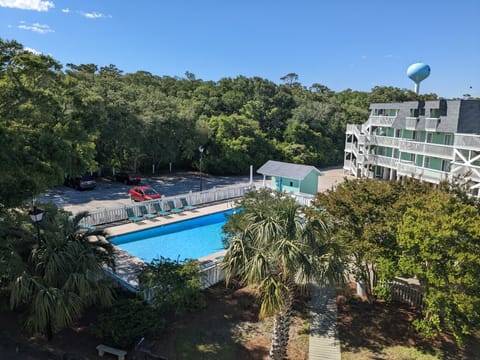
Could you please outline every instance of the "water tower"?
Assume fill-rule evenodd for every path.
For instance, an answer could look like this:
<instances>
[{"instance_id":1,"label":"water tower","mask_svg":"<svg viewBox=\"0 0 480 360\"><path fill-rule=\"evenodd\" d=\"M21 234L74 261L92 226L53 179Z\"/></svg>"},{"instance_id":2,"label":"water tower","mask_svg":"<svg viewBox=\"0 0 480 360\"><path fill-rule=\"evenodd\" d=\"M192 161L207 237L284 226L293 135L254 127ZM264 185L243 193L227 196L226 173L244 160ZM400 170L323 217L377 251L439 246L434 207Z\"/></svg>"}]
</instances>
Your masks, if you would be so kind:
<instances>
[{"instance_id":1,"label":"water tower","mask_svg":"<svg viewBox=\"0 0 480 360\"><path fill-rule=\"evenodd\" d=\"M427 78L430 74L431 69L429 65L422 63L417 63L410 65L407 70L407 74L409 78L415 82L414 92L418 95L420 82Z\"/></svg>"}]
</instances>

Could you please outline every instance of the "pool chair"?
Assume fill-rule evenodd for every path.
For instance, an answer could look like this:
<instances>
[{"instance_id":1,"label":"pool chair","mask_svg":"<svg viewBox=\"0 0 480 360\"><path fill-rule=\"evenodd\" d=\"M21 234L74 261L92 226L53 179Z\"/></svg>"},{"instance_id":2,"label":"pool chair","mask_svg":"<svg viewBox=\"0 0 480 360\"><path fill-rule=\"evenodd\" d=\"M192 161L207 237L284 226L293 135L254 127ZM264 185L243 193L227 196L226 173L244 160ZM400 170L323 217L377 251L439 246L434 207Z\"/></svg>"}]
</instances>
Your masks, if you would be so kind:
<instances>
[{"instance_id":1,"label":"pool chair","mask_svg":"<svg viewBox=\"0 0 480 360\"><path fill-rule=\"evenodd\" d=\"M128 219L133 222L137 222L142 220L143 218L135 215L133 209L131 208L125 208L125 209L127 213Z\"/></svg>"},{"instance_id":2,"label":"pool chair","mask_svg":"<svg viewBox=\"0 0 480 360\"><path fill-rule=\"evenodd\" d=\"M186 199L187 198L180 198L180 201L182 205L181 208L185 210L192 210L196 208L195 206L189 205Z\"/></svg>"},{"instance_id":3,"label":"pool chair","mask_svg":"<svg viewBox=\"0 0 480 360\"><path fill-rule=\"evenodd\" d=\"M166 216L170 214L168 211L163 210L160 203L156 202L152 204L157 214L161 216Z\"/></svg>"},{"instance_id":4,"label":"pool chair","mask_svg":"<svg viewBox=\"0 0 480 360\"><path fill-rule=\"evenodd\" d=\"M172 200L171 200L167 201L167 202L169 209L169 211L172 213L178 213L183 212L183 210L179 208L177 208Z\"/></svg>"},{"instance_id":5,"label":"pool chair","mask_svg":"<svg viewBox=\"0 0 480 360\"><path fill-rule=\"evenodd\" d=\"M145 205L141 205L140 204L139 209L141 213L143 218L152 219L156 217L156 215L149 213Z\"/></svg>"}]
</instances>

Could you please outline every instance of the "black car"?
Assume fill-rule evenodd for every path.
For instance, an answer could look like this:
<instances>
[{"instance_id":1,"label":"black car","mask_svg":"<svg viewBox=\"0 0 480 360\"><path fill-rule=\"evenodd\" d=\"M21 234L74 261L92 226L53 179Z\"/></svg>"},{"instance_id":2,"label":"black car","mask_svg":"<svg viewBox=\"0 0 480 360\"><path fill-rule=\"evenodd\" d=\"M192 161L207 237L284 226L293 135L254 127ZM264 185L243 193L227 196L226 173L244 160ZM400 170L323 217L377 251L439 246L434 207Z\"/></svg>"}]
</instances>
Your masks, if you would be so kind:
<instances>
[{"instance_id":1,"label":"black car","mask_svg":"<svg viewBox=\"0 0 480 360\"><path fill-rule=\"evenodd\" d=\"M95 188L96 186L96 182L94 178L88 175L83 175L85 176L73 177L69 176L65 177L64 181L64 185L67 186L74 188L78 190L91 190Z\"/></svg>"},{"instance_id":2,"label":"black car","mask_svg":"<svg viewBox=\"0 0 480 360\"><path fill-rule=\"evenodd\" d=\"M141 181L141 177L134 173L122 172L121 172L115 175L115 180L121 182L125 184L129 184L138 185Z\"/></svg>"}]
</instances>

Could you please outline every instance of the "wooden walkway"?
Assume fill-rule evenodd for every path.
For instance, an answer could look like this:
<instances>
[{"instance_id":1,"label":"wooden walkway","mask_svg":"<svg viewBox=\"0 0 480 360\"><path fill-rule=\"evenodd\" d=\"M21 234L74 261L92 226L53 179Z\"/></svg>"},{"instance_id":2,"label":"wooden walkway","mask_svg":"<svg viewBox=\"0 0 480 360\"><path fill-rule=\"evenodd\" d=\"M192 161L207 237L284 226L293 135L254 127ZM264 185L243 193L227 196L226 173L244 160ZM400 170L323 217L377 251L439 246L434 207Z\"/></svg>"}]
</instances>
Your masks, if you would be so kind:
<instances>
[{"instance_id":1,"label":"wooden walkway","mask_svg":"<svg viewBox=\"0 0 480 360\"><path fill-rule=\"evenodd\" d=\"M341 360L340 342L338 337L337 328L337 308L334 290L330 287L325 287L317 285L312 285L311 316L309 347L309 360Z\"/></svg>"}]
</instances>

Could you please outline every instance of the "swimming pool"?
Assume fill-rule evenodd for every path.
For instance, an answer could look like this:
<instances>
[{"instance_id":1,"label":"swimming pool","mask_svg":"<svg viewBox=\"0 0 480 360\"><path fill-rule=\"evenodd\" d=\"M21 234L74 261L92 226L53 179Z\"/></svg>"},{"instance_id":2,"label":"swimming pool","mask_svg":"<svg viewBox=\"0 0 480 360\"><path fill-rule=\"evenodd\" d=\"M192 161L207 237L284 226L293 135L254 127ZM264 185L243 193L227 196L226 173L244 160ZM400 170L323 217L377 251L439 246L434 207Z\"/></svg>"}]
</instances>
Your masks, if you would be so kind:
<instances>
[{"instance_id":1,"label":"swimming pool","mask_svg":"<svg viewBox=\"0 0 480 360\"><path fill-rule=\"evenodd\" d=\"M222 241L223 235L222 228L227 220L227 215L233 214L234 209L222 212L212 214L149 229L113 237L110 241L125 251L147 262L160 257L169 258L173 260L197 259L220 251L224 249Z\"/></svg>"}]
</instances>

